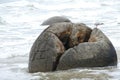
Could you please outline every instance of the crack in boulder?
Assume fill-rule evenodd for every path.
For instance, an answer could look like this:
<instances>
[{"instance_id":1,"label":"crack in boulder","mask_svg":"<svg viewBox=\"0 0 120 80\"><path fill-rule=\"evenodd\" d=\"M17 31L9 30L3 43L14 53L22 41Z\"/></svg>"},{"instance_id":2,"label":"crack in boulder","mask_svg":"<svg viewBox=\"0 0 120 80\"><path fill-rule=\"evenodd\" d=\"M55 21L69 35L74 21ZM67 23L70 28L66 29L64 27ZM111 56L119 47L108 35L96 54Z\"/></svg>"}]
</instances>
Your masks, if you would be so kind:
<instances>
[{"instance_id":1,"label":"crack in boulder","mask_svg":"<svg viewBox=\"0 0 120 80\"><path fill-rule=\"evenodd\" d=\"M58 23L56 23L56 20L54 24L51 24L51 21L50 21L50 26L41 33L36 40L33 45L30 52L29 61L29 72L33 73L34 72L43 72L61 70L73 68L82 67L94 67L105 66L109 66L110 64L115 65L117 64L117 57L116 52L112 44L106 36L98 29L97 28L93 29L93 30L84 24L82 23L73 23L68 20L68 22L64 21L65 22L62 22L58 20ZM47 22L46 20L46 24L49 23L49 19ZM101 51L102 49L103 51L103 52Z\"/></svg>"}]
</instances>

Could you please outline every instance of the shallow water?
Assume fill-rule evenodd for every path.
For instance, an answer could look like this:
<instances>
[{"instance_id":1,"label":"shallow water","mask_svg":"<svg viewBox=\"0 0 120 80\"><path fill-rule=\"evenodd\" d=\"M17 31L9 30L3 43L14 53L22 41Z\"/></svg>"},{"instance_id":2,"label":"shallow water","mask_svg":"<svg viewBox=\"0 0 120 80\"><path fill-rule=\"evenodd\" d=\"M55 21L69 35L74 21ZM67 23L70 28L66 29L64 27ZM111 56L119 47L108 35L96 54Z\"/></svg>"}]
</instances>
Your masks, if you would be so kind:
<instances>
[{"instance_id":1,"label":"shallow water","mask_svg":"<svg viewBox=\"0 0 120 80\"><path fill-rule=\"evenodd\" d=\"M120 43L119 45L120 37L120 5L120 0L0 0L0 52L0 80L120 80L120 61L119 63L120 57ZM117 67L90 68L80 69L82 68L62 71L51 72L45 73L40 72L38 73L28 73L27 66L28 68L28 58L30 49L33 43L38 36L47 26L41 26L41 23L48 18L52 16L58 16L60 15L68 17L71 21L76 23L78 22L82 22L88 25L89 27L94 28L94 23L98 22L100 23L104 23L104 25L98 26L108 37L114 45L118 55L118 63Z\"/></svg>"}]
</instances>

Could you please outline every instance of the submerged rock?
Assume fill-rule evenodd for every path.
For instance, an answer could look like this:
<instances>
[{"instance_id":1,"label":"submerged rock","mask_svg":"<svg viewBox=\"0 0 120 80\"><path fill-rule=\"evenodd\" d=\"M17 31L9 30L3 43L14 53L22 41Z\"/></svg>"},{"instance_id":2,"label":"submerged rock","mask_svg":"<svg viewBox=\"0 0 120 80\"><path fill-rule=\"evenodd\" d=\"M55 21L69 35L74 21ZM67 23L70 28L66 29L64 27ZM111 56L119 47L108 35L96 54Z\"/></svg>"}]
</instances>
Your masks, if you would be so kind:
<instances>
[{"instance_id":1,"label":"submerged rock","mask_svg":"<svg viewBox=\"0 0 120 80\"><path fill-rule=\"evenodd\" d=\"M40 35L36 40L33 45L30 52L29 63L29 72L44 72L51 71L68 69L82 67L95 67L112 66L117 64L117 57L116 52L112 44L106 36L100 30L96 28L92 30L92 29L88 27L84 24L80 23L77 24L69 22L63 22L59 23L56 23L51 25L46 29Z\"/></svg>"},{"instance_id":2,"label":"submerged rock","mask_svg":"<svg viewBox=\"0 0 120 80\"><path fill-rule=\"evenodd\" d=\"M61 16L56 16L52 17L43 22L41 25L50 25L55 23L66 22L71 22L68 18Z\"/></svg>"}]
</instances>

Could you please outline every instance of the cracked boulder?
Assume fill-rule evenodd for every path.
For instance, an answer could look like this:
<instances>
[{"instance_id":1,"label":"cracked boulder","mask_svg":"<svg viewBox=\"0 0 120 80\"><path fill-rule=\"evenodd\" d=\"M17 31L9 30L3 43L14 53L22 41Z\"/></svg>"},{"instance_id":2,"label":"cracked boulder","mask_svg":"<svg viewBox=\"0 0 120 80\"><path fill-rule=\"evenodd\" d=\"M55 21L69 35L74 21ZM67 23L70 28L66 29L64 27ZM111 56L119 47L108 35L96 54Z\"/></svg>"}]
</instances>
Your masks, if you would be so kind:
<instances>
[{"instance_id":1,"label":"cracked boulder","mask_svg":"<svg viewBox=\"0 0 120 80\"><path fill-rule=\"evenodd\" d=\"M117 57L116 52L112 44L108 38L103 34L103 32L96 28L94 29L93 29L89 39L88 42L80 43L79 45L75 46L74 47L69 49L65 51L63 55L61 57L59 61L59 63L57 67L57 70L62 70L74 68L85 67L99 67L112 66L117 65Z\"/></svg>"},{"instance_id":2,"label":"cracked boulder","mask_svg":"<svg viewBox=\"0 0 120 80\"><path fill-rule=\"evenodd\" d=\"M29 72L33 73L34 72L45 72L58 70L62 70L74 68L85 67L95 67L112 66L117 64L117 57L116 52L112 44L109 40L100 30L96 28L92 30L92 29L86 26L85 24L81 23L62 22L60 23L58 23L52 24L40 34L34 43L31 49L29 59Z\"/></svg>"}]
</instances>

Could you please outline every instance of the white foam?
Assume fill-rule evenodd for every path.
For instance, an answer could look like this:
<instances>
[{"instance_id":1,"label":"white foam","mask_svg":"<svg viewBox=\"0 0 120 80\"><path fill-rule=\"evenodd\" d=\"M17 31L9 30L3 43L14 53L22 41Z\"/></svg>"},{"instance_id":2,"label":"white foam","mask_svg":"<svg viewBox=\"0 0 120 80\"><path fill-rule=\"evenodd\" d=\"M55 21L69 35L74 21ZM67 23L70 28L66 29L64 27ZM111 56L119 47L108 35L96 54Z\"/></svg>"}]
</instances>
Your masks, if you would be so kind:
<instances>
[{"instance_id":1,"label":"white foam","mask_svg":"<svg viewBox=\"0 0 120 80\"><path fill-rule=\"evenodd\" d=\"M43 30L49 26L41 26L41 23L48 18L54 16L64 16L68 17L71 21L76 22L83 22L90 26L91 28L95 28L94 23L99 22L104 24L99 27L107 36L112 42L115 47L115 48L120 49L119 40L120 42L120 28L118 23L120 23L120 15L119 9L120 1L118 0L91 0L41 0L19 0L21 1L15 0L9 0L8 2L2 3L0 5L0 55L0 79L3 80L21 80L40 79L49 79L49 77L54 76L55 73L57 77L58 75L62 77L64 73L56 74L58 73L54 72L52 76L50 73L44 73L44 76L42 73L34 75L36 74L31 74L27 73L28 56L32 45L37 37L38 37ZM118 66L117 71L113 71L111 75L116 76L114 79L120 79L117 74L119 74L119 70L120 66ZM111 73L105 73L105 71L103 70L99 71L90 70L94 72L99 72L96 74L100 74L104 73L110 75L109 74ZM89 71L85 69L82 70L80 69L79 68L80 72L78 73L82 73L82 71ZM70 72L64 72L66 73L69 75ZM23 59L24 55L25 56L27 57ZM72 80L77 79L79 78L73 78L74 79ZM18 57L22 57L23 58L18 58ZM84 78L82 79L86 79L88 78Z\"/></svg>"}]
</instances>

